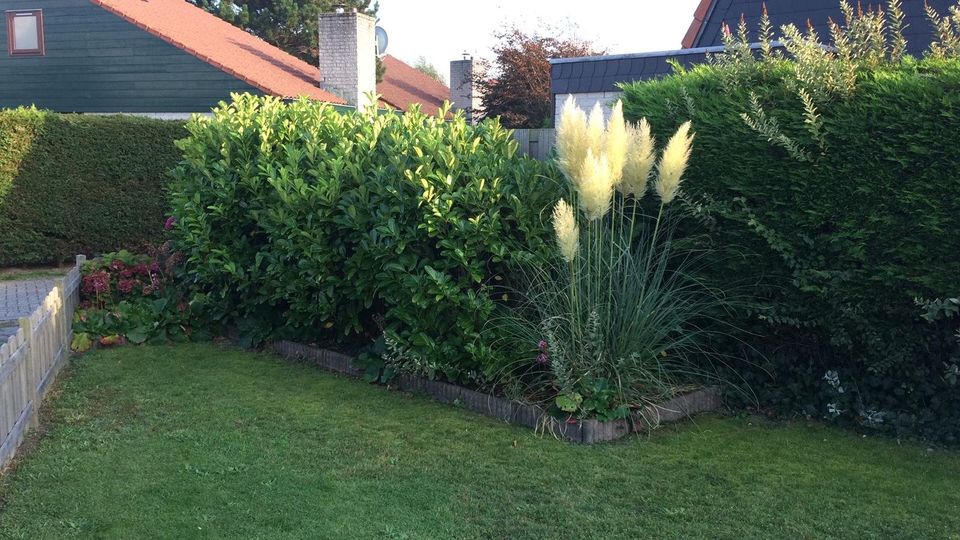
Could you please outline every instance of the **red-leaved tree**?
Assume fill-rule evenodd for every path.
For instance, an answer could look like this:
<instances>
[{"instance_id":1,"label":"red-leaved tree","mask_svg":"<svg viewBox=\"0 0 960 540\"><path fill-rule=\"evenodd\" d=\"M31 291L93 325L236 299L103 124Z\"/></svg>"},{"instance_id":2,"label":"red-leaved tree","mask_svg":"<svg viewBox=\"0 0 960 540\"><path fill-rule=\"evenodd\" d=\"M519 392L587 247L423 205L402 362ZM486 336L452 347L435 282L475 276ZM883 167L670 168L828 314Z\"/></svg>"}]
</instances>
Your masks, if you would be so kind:
<instances>
[{"instance_id":1,"label":"red-leaved tree","mask_svg":"<svg viewBox=\"0 0 960 540\"><path fill-rule=\"evenodd\" d=\"M481 118L500 117L503 124L510 128L539 128L551 125L553 108L551 86L551 67L548 59L589 56L603 54L590 43L579 38L550 35L556 33L547 30L527 33L513 27L495 35L499 43L493 48L495 60L481 62L477 84L482 96Z\"/></svg>"}]
</instances>

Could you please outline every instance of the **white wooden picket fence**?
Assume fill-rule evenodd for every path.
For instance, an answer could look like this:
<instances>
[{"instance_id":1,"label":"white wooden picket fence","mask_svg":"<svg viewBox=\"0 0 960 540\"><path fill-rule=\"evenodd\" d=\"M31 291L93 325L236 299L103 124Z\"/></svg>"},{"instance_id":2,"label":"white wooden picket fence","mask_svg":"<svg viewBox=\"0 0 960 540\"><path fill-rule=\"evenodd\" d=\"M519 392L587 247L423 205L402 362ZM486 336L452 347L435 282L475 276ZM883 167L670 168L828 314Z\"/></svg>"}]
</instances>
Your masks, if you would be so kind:
<instances>
[{"instance_id":1,"label":"white wooden picket fence","mask_svg":"<svg viewBox=\"0 0 960 540\"><path fill-rule=\"evenodd\" d=\"M40 305L30 316L19 319L19 329L0 346L0 470L9 464L28 431L38 426L39 405L70 353L73 313L79 301L80 271L84 258L79 256L75 267L63 278L55 279L55 285Z\"/></svg>"}]
</instances>

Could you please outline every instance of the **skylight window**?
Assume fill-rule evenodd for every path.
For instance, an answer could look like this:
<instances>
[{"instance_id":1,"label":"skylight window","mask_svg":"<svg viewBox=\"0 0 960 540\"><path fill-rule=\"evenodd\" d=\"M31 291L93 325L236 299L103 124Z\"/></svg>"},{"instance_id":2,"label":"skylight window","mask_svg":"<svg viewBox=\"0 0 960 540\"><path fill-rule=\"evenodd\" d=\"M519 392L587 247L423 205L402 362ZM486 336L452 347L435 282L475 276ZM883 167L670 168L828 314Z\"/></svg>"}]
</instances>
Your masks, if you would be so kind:
<instances>
[{"instance_id":1,"label":"skylight window","mask_svg":"<svg viewBox=\"0 0 960 540\"><path fill-rule=\"evenodd\" d=\"M43 21L42 10L36 10L22 10L6 12L8 51L11 56L44 56Z\"/></svg>"}]
</instances>

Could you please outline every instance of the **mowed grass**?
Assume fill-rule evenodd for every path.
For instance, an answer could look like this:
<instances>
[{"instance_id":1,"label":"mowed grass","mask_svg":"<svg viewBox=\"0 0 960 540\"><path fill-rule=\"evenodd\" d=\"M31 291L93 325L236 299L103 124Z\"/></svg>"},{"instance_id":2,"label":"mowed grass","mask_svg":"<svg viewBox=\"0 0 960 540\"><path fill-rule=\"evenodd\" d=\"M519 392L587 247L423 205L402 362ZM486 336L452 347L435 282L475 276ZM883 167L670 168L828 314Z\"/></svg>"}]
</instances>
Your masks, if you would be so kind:
<instances>
[{"instance_id":1,"label":"mowed grass","mask_svg":"<svg viewBox=\"0 0 960 540\"><path fill-rule=\"evenodd\" d=\"M96 537L101 538L761 538L960 538L960 454L866 437L813 424L769 424L747 419L700 417L645 437L592 447L574 446L418 397L390 391L261 355L206 344L99 351L74 360L48 410L47 433L13 473L0 480L0 538Z\"/></svg>"},{"instance_id":2,"label":"mowed grass","mask_svg":"<svg viewBox=\"0 0 960 540\"><path fill-rule=\"evenodd\" d=\"M49 267L51 268L14 268L0 269L0 282L31 280L53 279L63 277L69 272L70 268Z\"/></svg>"}]
</instances>

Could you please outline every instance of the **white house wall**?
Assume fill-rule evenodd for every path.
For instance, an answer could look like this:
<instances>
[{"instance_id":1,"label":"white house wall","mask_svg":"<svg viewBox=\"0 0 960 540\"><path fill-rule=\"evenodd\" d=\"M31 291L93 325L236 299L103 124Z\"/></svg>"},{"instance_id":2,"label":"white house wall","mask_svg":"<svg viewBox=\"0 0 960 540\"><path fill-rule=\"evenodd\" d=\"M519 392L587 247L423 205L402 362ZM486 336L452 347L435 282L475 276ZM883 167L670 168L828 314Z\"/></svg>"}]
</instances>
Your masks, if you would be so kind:
<instances>
[{"instance_id":1,"label":"white house wall","mask_svg":"<svg viewBox=\"0 0 960 540\"><path fill-rule=\"evenodd\" d=\"M594 106L599 103L603 109L605 120L609 119L612 104L618 99L622 98L622 92L595 92L591 93L567 94L559 94L555 95L555 120L554 125L557 125L562 108L568 97L572 95L579 107L588 112L593 109Z\"/></svg>"}]
</instances>

